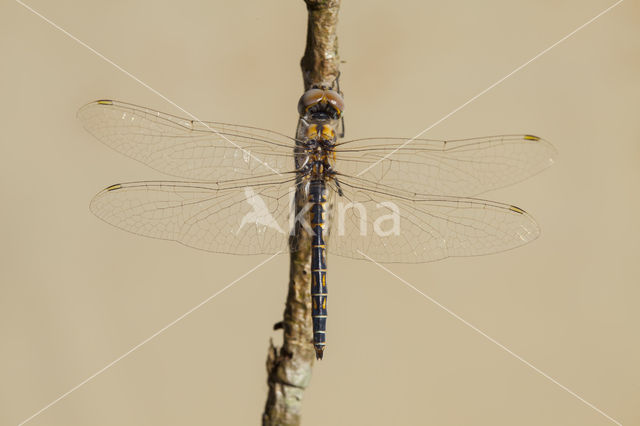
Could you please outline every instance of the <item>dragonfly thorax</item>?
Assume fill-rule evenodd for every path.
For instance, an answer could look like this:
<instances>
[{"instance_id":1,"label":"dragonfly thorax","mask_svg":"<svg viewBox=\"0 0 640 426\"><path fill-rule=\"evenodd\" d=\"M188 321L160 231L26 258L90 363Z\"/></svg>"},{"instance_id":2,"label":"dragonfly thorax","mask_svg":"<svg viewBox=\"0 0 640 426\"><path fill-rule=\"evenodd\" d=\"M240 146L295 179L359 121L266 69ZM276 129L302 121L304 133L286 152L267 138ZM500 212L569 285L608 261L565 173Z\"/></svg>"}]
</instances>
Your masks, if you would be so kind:
<instances>
[{"instance_id":1,"label":"dragonfly thorax","mask_svg":"<svg viewBox=\"0 0 640 426\"><path fill-rule=\"evenodd\" d=\"M312 179L321 179L326 176L333 174L333 162L335 159L335 151L336 133L333 125L320 122L313 124L307 124L303 144L304 158L299 169L302 174L308 176Z\"/></svg>"},{"instance_id":2,"label":"dragonfly thorax","mask_svg":"<svg viewBox=\"0 0 640 426\"><path fill-rule=\"evenodd\" d=\"M330 145L329 147L320 144L315 144L307 147L306 157L302 167L299 171L305 176L308 176L311 180L324 178L335 174L332 163L333 157L333 152Z\"/></svg>"},{"instance_id":3,"label":"dragonfly thorax","mask_svg":"<svg viewBox=\"0 0 640 426\"><path fill-rule=\"evenodd\" d=\"M327 147L332 147L336 140L336 134L333 123L329 124L326 124L322 122L317 123L313 123L308 125L306 132L306 138L310 144L314 142L319 145Z\"/></svg>"}]
</instances>

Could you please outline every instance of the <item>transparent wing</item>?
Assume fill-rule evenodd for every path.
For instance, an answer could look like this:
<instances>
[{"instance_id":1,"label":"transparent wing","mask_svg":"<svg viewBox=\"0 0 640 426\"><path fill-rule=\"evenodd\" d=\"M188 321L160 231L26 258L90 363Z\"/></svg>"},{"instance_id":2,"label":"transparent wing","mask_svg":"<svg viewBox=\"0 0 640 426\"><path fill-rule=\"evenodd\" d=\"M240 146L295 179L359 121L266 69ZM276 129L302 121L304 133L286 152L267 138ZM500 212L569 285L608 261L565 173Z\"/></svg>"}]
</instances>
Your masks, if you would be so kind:
<instances>
[{"instance_id":1,"label":"transparent wing","mask_svg":"<svg viewBox=\"0 0 640 426\"><path fill-rule=\"evenodd\" d=\"M287 250L289 230L289 213L296 181L289 176L278 180L272 177L237 180L223 183L158 181L135 182L112 185L96 195L90 205L91 211L104 221L129 232L154 238L177 241L188 246L214 252L237 254L264 254Z\"/></svg>"},{"instance_id":2,"label":"transparent wing","mask_svg":"<svg viewBox=\"0 0 640 426\"><path fill-rule=\"evenodd\" d=\"M406 191L425 194L445 194L467 196L475 195L521 181L541 171L552 164L556 151L550 143L535 136L527 135L504 135L471 139L448 141L417 139L407 143L407 139L395 138L384 138L362 139L339 143L336 149L336 170L341 174L362 178L375 183L381 183Z\"/></svg>"},{"instance_id":3,"label":"transparent wing","mask_svg":"<svg viewBox=\"0 0 640 426\"><path fill-rule=\"evenodd\" d=\"M338 196L335 183L331 185L334 189L330 231L327 248L330 253L358 259L365 259L369 257L378 262L401 262L412 263L432 261L452 256L471 256L489 254L511 249L533 240L539 235L539 228L531 216L518 207L480 199L463 197L418 195L389 189L357 178L343 178L339 183L344 196Z\"/></svg>"},{"instance_id":4,"label":"transparent wing","mask_svg":"<svg viewBox=\"0 0 640 426\"><path fill-rule=\"evenodd\" d=\"M352 178L344 178L339 182L343 196L338 196L336 187L332 183L332 217L328 245L330 253L362 260L368 256L379 262L427 262L451 256L469 256L487 254L511 249L535 239L539 233L537 225L527 213L514 206L479 199L447 196L417 196ZM112 185L96 195L90 205L91 211L104 221L129 232L154 238L178 241L187 246L214 252L236 254L264 254L287 250L295 182L293 178L279 179L261 177L220 183L163 181L134 182Z\"/></svg>"},{"instance_id":5,"label":"transparent wing","mask_svg":"<svg viewBox=\"0 0 640 426\"><path fill-rule=\"evenodd\" d=\"M293 170L294 164L292 151L296 141L282 134L264 129L220 123L193 121L132 104L110 100L99 100L86 105L78 111L78 116L86 130L108 146L163 173L188 179L217 181L222 178L241 178Z\"/></svg>"}]
</instances>

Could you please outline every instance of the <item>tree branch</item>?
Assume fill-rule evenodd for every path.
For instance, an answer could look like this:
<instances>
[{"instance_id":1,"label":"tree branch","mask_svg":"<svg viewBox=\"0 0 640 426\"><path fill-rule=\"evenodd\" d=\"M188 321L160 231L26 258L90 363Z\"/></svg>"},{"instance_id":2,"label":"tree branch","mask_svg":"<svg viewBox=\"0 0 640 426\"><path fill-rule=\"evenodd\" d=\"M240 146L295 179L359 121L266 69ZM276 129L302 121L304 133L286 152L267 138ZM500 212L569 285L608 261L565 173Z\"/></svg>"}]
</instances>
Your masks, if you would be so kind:
<instances>
[{"instance_id":1,"label":"tree branch","mask_svg":"<svg viewBox=\"0 0 640 426\"><path fill-rule=\"evenodd\" d=\"M331 87L339 74L338 41L336 31L340 0L305 0L308 11L307 41L304 55L301 61L301 65L305 90L314 85L320 85Z\"/></svg>"},{"instance_id":2,"label":"tree branch","mask_svg":"<svg viewBox=\"0 0 640 426\"><path fill-rule=\"evenodd\" d=\"M310 255L311 243L310 236L302 230L300 224L296 223L296 231L290 239L290 269L289 288L283 322L276 325L284 331L283 347L279 348L270 343L267 361L268 383L269 391L262 419L263 426L295 426L300 424L303 394L310 381L315 354L312 342L313 334L311 317L310 276ZM307 43L301 66L305 90L315 85L331 87L339 74L339 62L336 29L340 0L305 0L308 11ZM307 200L299 185L295 195L296 213L306 204Z\"/></svg>"}]
</instances>

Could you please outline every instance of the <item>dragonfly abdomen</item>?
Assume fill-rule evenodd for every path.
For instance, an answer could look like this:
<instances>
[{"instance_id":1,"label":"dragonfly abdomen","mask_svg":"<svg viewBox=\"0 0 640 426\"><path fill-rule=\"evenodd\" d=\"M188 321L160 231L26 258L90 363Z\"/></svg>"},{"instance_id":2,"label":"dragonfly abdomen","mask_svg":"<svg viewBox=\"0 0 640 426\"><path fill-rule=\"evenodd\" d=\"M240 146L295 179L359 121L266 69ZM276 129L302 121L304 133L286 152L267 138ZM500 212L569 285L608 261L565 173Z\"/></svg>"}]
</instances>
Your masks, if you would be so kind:
<instances>
[{"instance_id":1,"label":"dragonfly abdomen","mask_svg":"<svg viewBox=\"0 0 640 426\"><path fill-rule=\"evenodd\" d=\"M312 204L311 209L311 227L313 231L312 241L311 282L312 316L313 323L314 345L317 359L322 359L324 350L326 346L327 293L326 278L326 246L324 240L324 234L327 194L327 189L323 180L312 180L310 183L309 194L309 202Z\"/></svg>"}]
</instances>

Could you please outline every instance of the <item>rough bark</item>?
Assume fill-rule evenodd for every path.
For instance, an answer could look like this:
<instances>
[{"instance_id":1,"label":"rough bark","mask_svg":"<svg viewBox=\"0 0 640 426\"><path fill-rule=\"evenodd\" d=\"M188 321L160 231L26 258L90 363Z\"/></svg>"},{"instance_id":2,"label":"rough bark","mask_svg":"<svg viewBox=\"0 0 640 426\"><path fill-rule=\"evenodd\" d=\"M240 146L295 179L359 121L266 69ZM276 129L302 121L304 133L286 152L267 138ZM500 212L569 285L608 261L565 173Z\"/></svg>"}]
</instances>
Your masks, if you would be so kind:
<instances>
[{"instance_id":1,"label":"rough bark","mask_svg":"<svg viewBox=\"0 0 640 426\"><path fill-rule=\"evenodd\" d=\"M283 328L283 346L279 348L270 343L267 360L268 384L269 391L262 419L263 426L291 426L300 425L303 394L310 381L312 368L315 358L315 352L312 344L313 334L311 317L310 278L310 236L296 224L297 228L289 242L291 249L289 287L283 321L277 324L277 328ZM313 85L331 87L339 74L339 64L336 29L340 0L305 0L308 12L307 44L301 65L305 91ZM306 199L302 191L296 191L296 212L304 206Z\"/></svg>"},{"instance_id":2,"label":"rough bark","mask_svg":"<svg viewBox=\"0 0 640 426\"><path fill-rule=\"evenodd\" d=\"M338 41L336 31L340 0L306 0L308 13L307 42L305 52L301 61L301 65L305 90L314 85L322 85L330 87L339 75Z\"/></svg>"}]
</instances>

